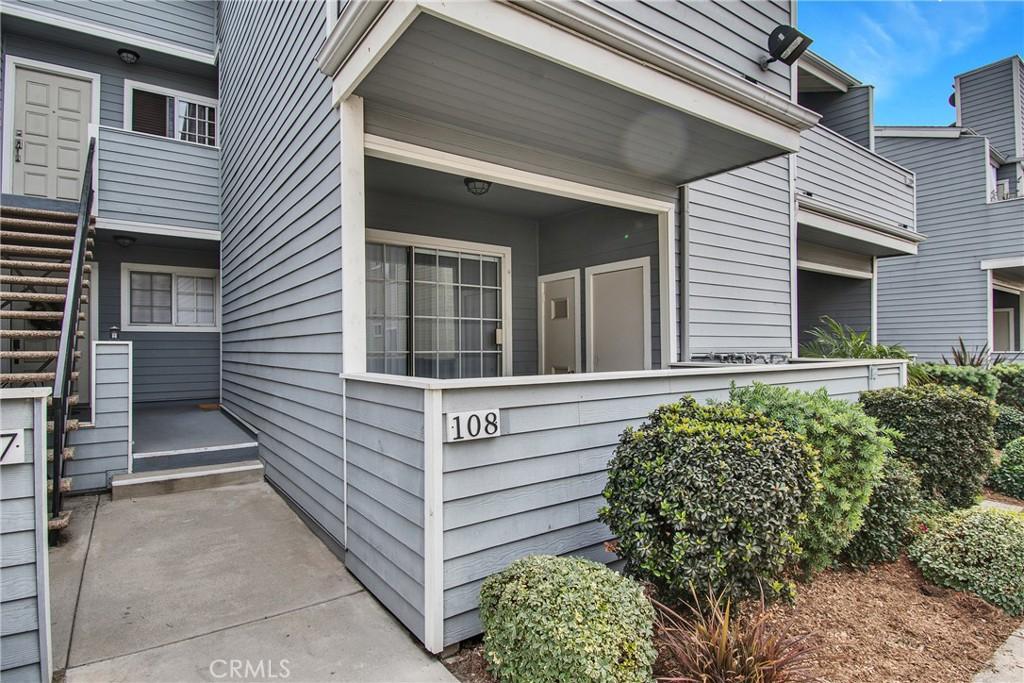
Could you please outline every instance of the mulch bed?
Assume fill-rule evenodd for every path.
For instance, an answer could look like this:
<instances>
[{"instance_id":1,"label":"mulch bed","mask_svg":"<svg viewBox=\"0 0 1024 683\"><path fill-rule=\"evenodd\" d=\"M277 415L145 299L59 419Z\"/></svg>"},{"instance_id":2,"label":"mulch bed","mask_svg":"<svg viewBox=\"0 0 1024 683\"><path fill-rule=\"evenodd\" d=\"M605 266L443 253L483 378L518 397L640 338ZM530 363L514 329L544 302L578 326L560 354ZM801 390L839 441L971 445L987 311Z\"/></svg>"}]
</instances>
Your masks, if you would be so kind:
<instances>
[{"instance_id":1,"label":"mulch bed","mask_svg":"<svg viewBox=\"0 0 1024 683\"><path fill-rule=\"evenodd\" d=\"M991 489L986 488L984 491L984 498L999 502L1024 507L1024 500L1020 499L1000 493Z\"/></svg>"},{"instance_id":2,"label":"mulch bed","mask_svg":"<svg viewBox=\"0 0 1024 683\"><path fill-rule=\"evenodd\" d=\"M798 597L794 605L775 605L771 610L776 623L785 625L795 633L814 633L819 650L818 674L829 683L902 683L971 680L1020 622L974 596L929 585L905 557L896 563L874 567L866 571L830 570L818 575L813 582L798 586ZM479 640L443 662L463 683L494 683L488 672Z\"/></svg>"}]
</instances>

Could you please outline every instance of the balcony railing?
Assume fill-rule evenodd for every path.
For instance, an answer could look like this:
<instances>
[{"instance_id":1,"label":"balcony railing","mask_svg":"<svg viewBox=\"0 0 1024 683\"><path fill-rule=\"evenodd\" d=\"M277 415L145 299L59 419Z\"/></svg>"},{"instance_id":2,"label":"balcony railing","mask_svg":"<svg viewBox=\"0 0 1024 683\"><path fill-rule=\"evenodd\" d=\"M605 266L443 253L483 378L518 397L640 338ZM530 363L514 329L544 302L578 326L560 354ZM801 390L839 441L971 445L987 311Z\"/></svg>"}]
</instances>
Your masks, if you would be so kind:
<instances>
[{"instance_id":1,"label":"balcony railing","mask_svg":"<svg viewBox=\"0 0 1024 683\"><path fill-rule=\"evenodd\" d=\"M840 215L845 219L860 222L870 227L897 228L916 231L915 190L915 178L912 172L823 126L818 125L801 133L801 149L797 156L798 171L796 184L798 201L812 209L816 208Z\"/></svg>"},{"instance_id":2,"label":"balcony railing","mask_svg":"<svg viewBox=\"0 0 1024 683\"><path fill-rule=\"evenodd\" d=\"M98 203L97 214L100 219L219 231L220 152L218 148L114 128L100 127L98 151Z\"/></svg>"}]
</instances>

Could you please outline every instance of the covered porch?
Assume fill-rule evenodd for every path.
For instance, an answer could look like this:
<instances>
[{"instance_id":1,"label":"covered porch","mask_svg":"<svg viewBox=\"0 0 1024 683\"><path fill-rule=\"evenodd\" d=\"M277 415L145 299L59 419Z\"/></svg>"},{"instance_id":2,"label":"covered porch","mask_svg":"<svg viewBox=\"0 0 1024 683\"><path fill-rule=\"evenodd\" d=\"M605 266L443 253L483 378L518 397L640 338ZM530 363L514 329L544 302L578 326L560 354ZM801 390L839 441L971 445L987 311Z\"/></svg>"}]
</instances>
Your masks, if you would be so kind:
<instances>
[{"instance_id":1,"label":"covered porch","mask_svg":"<svg viewBox=\"0 0 1024 683\"><path fill-rule=\"evenodd\" d=\"M1012 258L998 259L982 263L982 267L988 274L989 294L988 309L987 313L989 322L989 349L995 354L1015 356L1024 350L1022 339L1024 339L1024 258Z\"/></svg>"}]
</instances>

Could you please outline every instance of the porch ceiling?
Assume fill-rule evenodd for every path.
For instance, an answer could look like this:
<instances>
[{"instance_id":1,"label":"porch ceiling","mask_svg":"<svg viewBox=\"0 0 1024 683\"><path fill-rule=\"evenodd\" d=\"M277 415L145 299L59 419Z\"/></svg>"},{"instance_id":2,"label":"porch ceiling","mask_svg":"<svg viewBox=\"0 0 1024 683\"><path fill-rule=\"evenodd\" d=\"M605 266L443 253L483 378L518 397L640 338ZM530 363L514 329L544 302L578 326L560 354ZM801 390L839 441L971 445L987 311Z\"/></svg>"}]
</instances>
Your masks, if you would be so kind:
<instances>
[{"instance_id":1,"label":"porch ceiling","mask_svg":"<svg viewBox=\"0 0 1024 683\"><path fill-rule=\"evenodd\" d=\"M435 17L421 13L354 90L366 100L367 129L372 131L377 114L397 115L412 126L447 126L467 134L560 156L673 185L678 185L783 154L785 149L610 84Z\"/></svg>"},{"instance_id":2,"label":"porch ceiling","mask_svg":"<svg viewBox=\"0 0 1024 683\"><path fill-rule=\"evenodd\" d=\"M797 214L799 239L862 255L882 257L906 255L913 255L917 253L917 246L925 237L913 231L899 229L891 229L881 230L833 216L815 212L799 207Z\"/></svg>"}]
</instances>

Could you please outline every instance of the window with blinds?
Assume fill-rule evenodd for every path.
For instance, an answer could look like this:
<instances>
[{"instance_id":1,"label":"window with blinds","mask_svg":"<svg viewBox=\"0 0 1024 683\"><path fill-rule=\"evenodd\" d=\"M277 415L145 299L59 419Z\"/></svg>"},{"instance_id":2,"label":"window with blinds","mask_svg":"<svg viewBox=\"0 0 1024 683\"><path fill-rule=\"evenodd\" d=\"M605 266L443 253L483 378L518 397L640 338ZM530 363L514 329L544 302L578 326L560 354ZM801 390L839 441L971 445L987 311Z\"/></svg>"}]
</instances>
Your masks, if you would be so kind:
<instances>
[{"instance_id":1,"label":"window with blinds","mask_svg":"<svg viewBox=\"0 0 1024 683\"><path fill-rule=\"evenodd\" d=\"M212 146L217 144L217 127L216 106L211 102L184 94L168 94L153 92L136 87L131 89L131 126L133 131L177 139L194 143Z\"/></svg>"}]
</instances>

